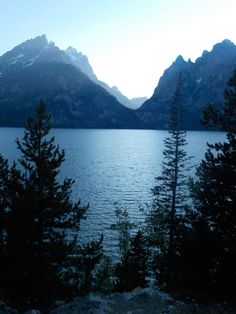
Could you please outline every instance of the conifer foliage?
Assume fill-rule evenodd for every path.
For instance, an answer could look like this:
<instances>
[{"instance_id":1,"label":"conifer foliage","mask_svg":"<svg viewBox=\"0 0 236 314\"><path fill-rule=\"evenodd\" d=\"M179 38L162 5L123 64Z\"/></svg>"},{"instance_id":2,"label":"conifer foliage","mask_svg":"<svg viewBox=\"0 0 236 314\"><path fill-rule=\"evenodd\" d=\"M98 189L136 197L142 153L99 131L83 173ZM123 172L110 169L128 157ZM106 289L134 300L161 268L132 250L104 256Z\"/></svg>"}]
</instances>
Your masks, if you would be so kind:
<instances>
[{"instance_id":1,"label":"conifer foliage","mask_svg":"<svg viewBox=\"0 0 236 314\"><path fill-rule=\"evenodd\" d=\"M120 292L125 291L131 291L137 287L145 287L147 284L146 280L147 270L147 247L145 238L139 229L136 234L131 238L130 242L130 246L126 254L121 257L121 261L116 265L115 270L116 281L115 282L115 289Z\"/></svg>"},{"instance_id":2,"label":"conifer foliage","mask_svg":"<svg viewBox=\"0 0 236 314\"><path fill-rule=\"evenodd\" d=\"M203 160L197 170L197 179L191 183L191 187L196 211L196 216L193 222L194 234L201 234L203 225L205 232L205 238L201 237L202 243L194 246L198 255L204 255L204 258L199 260L200 269L204 269L204 273L196 274L196 270L192 269L192 273L197 278L201 278L205 277L207 284L212 289L224 290L232 294L236 283L236 273L235 269L236 261L236 71L228 82L228 86L225 92L225 103L221 108L215 109L211 104L205 109L203 121L209 126L216 126L226 132L226 139L223 143L208 144L208 149Z\"/></svg>"},{"instance_id":3,"label":"conifer foliage","mask_svg":"<svg viewBox=\"0 0 236 314\"><path fill-rule=\"evenodd\" d=\"M86 207L82 207L80 201L73 203L70 197L73 182L70 178L59 182L57 177L65 155L54 142L54 137L49 137L50 125L50 115L45 112L45 105L41 101L33 118L29 118L22 141L16 139L17 146L23 156L19 160L20 167L15 162L8 172L7 179L1 187L5 186L5 192L6 198L4 214L6 218L5 237L6 244L4 247L7 260L7 283L5 287L5 293L7 298L17 305L25 304L46 306L56 299L70 297L74 293L78 293L78 289L82 286L82 272L88 276L100 259L102 250L101 239L85 246L78 245L78 235L81 219L85 218ZM90 263L88 272L83 269L83 262L85 253L89 260L89 254L97 256ZM2 173L6 167L4 161L0 160ZM1 205L3 200L1 197Z\"/></svg>"},{"instance_id":4,"label":"conifer foliage","mask_svg":"<svg viewBox=\"0 0 236 314\"><path fill-rule=\"evenodd\" d=\"M0 296L1 294L1 290L2 292L6 282L5 270L6 262L6 223L7 225L6 216L6 212L5 210L7 206L6 187L8 175L8 164L7 160L4 159L2 155L0 155Z\"/></svg>"},{"instance_id":5,"label":"conifer foliage","mask_svg":"<svg viewBox=\"0 0 236 314\"><path fill-rule=\"evenodd\" d=\"M116 223L110 227L118 232L118 243L120 255L120 261L115 265L114 272L115 277L114 286L114 290L121 292L126 291L130 291L137 287L145 287L147 283L146 281L147 269L147 261L148 253L146 239L143 234L142 230L138 230L132 237L131 231L134 226L134 224L130 222L130 219L128 213L125 209L119 208L115 211L116 217Z\"/></svg>"},{"instance_id":6,"label":"conifer foliage","mask_svg":"<svg viewBox=\"0 0 236 314\"><path fill-rule=\"evenodd\" d=\"M154 200L153 205L147 217L149 239L152 246L156 247L157 255L155 259L155 270L159 283L165 283L169 284L173 279L176 260L179 252L178 242L181 236L181 230L183 227L183 220L186 207L187 193L187 172L189 169L189 158L184 148L187 143L186 138L186 132L181 127L182 116L184 108L181 99L181 94L182 74L180 74L178 79L170 108L169 129L169 136L164 141L164 152L163 150L164 159L162 163L162 171L160 176L156 177L157 185L153 188Z\"/></svg>"}]
</instances>

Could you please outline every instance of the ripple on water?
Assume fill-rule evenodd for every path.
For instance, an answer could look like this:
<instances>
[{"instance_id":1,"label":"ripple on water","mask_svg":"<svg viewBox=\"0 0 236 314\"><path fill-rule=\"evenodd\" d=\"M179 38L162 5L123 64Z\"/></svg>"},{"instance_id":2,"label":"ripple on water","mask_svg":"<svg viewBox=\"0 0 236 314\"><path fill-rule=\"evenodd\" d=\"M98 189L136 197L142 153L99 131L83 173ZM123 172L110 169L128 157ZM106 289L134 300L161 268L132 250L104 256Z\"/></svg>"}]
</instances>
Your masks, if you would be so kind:
<instances>
[{"instance_id":1,"label":"ripple on water","mask_svg":"<svg viewBox=\"0 0 236 314\"><path fill-rule=\"evenodd\" d=\"M62 167L59 178L70 177L75 180L72 196L74 200L81 198L83 204L89 202L90 206L87 213L88 217L81 225L81 237L83 241L90 239L97 238L103 231L105 236L104 241L106 252L114 256L117 254L116 239L116 233L110 230L110 226L115 220L115 216L114 212L117 205L126 208L132 219L143 219L139 207L151 202L152 198L151 189L155 183L154 179L160 172L160 166L162 157L163 143L164 138L169 134L165 131L145 130L96 130L56 129L52 131L55 136L56 142L66 151L66 159ZM225 134L218 132L188 132L188 144L186 148L195 158L191 161L195 164L198 163L203 156L206 149L206 141L212 143L225 139ZM19 157L19 153L16 149L15 141L16 137L22 138L23 133L23 129L15 128L1 128L0 137L0 150L11 162ZM118 205L114 204L116 201Z\"/></svg>"}]
</instances>

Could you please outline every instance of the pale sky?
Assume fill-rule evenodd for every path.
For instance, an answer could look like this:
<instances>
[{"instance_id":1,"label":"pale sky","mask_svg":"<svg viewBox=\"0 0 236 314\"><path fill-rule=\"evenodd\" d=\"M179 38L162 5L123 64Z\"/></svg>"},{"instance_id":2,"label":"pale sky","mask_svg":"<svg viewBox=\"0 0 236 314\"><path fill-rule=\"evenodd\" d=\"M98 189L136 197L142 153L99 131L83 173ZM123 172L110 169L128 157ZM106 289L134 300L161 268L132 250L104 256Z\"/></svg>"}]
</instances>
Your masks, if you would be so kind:
<instances>
[{"instance_id":1,"label":"pale sky","mask_svg":"<svg viewBox=\"0 0 236 314\"><path fill-rule=\"evenodd\" d=\"M69 45L87 55L97 77L112 86L116 85L127 97L151 96L163 71L181 54L187 61L189 57L193 61L202 54L202 50L211 50L213 45L227 38L236 43L236 0L0 0L0 55L11 49L18 44L28 39L44 34L60 48L65 50Z\"/></svg>"}]
</instances>

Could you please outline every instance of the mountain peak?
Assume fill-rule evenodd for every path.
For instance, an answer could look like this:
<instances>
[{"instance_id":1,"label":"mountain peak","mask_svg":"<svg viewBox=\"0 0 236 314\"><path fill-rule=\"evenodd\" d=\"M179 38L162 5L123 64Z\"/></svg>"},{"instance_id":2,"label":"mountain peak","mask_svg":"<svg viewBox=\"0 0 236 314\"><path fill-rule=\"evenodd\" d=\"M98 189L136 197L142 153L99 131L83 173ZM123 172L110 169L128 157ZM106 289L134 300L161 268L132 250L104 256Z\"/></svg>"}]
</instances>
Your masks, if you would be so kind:
<instances>
[{"instance_id":1,"label":"mountain peak","mask_svg":"<svg viewBox=\"0 0 236 314\"><path fill-rule=\"evenodd\" d=\"M43 35L39 35L32 39L30 40L39 40L37 41L41 40L40 41L48 42L46 35L47 34L41 34Z\"/></svg>"},{"instance_id":2,"label":"mountain peak","mask_svg":"<svg viewBox=\"0 0 236 314\"><path fill-rule=\"evenodd\" d=\"M129 123L134 124L137 119L133 112L124 107L113 97L100 86L91 81L88 76L79 71L66 53L58 48L52 43L48 42L45 35L26 41L0 57L0 83L1 87L0 102L1 111L0 120L0 125L10 125L21 126L25 117L30 114L39 99L44 99L50 109L52 116L52 122L53 126L66 127L86 127L95 128L128 127ZM86 65L86 58L82 54L78 54L78 59Z\"/></svg>"},{"instance_id":3,"label":"mountain peak","mask_svg":"<svg viewBox=\"0 0 236 314\"><path fill-rule=\"evenodd\" d=\"M33 48L39 47L37 48L42 48L48 45L48 41L46 36L44 33L43 35L27 40L18 46L17 47L23 46L28 48L31 47L35 47Z\"/></svg>"},{"instance_id":4,"label":"mountain peak","mask_svg":"<svg viewBox=\"0 0 236 314\"><path fill-rule=\"evenodd\" d=\"M70 46L64 51L76 53L78 53L76 49L74 47Z\"/></svg>"},{"instance_id":5,"label":"mountain peak","mask_svg":"<svg viewBox=\"0 0 236 314\"><path fill-rule=\"evenodd\" d=\"M175 63L182 64L180 63L185 63L185 61L183 57L181 56L183 55L180 55L176 58Z\"/></svg>"},{"instance_id":6,"label":"mountain peak","mask_svg":"<svg viewBox=\"0 0 236 314\"><path fill-rule=\"evenodd\" d=\"M205 56L209 55L209 51L205 50L204 50L202 54L202 57L207 57Z\"/></svg>"},{"instance_id":7,"label":"mountain peak","mask_svg":"<svg viewBox=\"0 0 236 314\"><path fill-rule=\"evenodd\" d=\"M228 39L224 39L221 43L221 45L230 46L235 46L235 45L232 41Z\"/></svg>"},{"instance_id":8,"label":"mountain peak","mask_svg":"<svg viewBox=\"0 0 236 314\"><path fill-rule=\"evenodd\" d=\"M21 53L25 54L28 50L29 53L30 51L35 53L40 51L49 45L49 43L46 37L46 35L42 35L31 39L29 39L20 44L15 47L10 51L5 54L8 55L12 55L16 54Z\"/></svg>"},{"instance_id":9,"label":"mountain peak","mask_svg":"<svg viewBox=\"0 0 236 314\"><path fill-rule=\"evenodd\" d=\"M182 56L183 55L179 55L176 59L167 70L164 71L167 72L165 71L169 72L173 72L172 71L176 72L177 70L177 72L183 69L188 63L186 62Z\"/></svg>"},{"instance_id":10,"label":"mountain peak","mask_svg":"<svg viewBox=\"0 0 236 314\"><path fill-rule=\"evenodd\" d=\"M210 102L217 105L224 101L224 92L228 79L229 79L236 64L236 45L227 39L218 43L209 51L203 51L202 56L196 59L194 63L188 62L184 63L182 56L178 56L177 58L167 70L165 70L163 76L161 77L152 97L144 103L138 111L138 116L145 124L147 128L164 128L168 127L168 111L171 98L175 91L178 74L181 70L183 71L181 92L182 96L181 100L186 109L183 122L186 129L201 129L200 118L202 113L202 109L206 104Z\"/></svg>"},{"instance_id":11,"label":"mountain peak","mask_svg":"<svg viewBox=\"0 0 236 314\"><path fill-rule=\"evenodd\" d=\"M81 70L84 73L92 80L96 82L97 80L97 78L93 71L93 70L86 55L84 55L80 52L79 52L74 48L70 46L65 50L65 52L66 54L75 66Z\"/></svg>"},{"instance_id":12,"label":"mountain peak","mask_svg":"<svg viewBox=\"0 0 236 314\"><path fill-rule=\"evenodd\" d=\"M220 51L231 48L235 48L236 47L234 43L228 39L223 40L221 43L219 43L215 44L213 47L212 51Z\"/></svg>"},{"instance_id":13,"label":"mountain peak","mask_svg":"<svg viewBox=\"0 0 236 314\"><path fill-rule=\"evenodd\" d=\"M65 50L66 55L71 59L71 61L78 65L81 63L81 62L86 64L86 67L89 62L87 56L83 55L82 53L77 51L74 47L70 46Z\"/></svg>"},{"instance_id":14,"label":"mountain peak","mask_svg":"<svg viewBox=\"0 0 236 314\"><path fill-rule=\"evenodd\" d=\"M69 59L65 53L55 46L54 42L48 41L46 35L44 34L35 38L29 39L22 43L18 45L10 51L6 52L0 59L0 68L2 73L8 69L19 68L23 69L23 68L32 66L35 63L39 63L53 61L58 61L66 63L71 63Z\"/></svg>"},{"instance_id":15,"label":"mountain peak","mask_svg":"<svg viewBox=\"0 0 236 314\"><path fill-rule=\"evenodd\" d=\"M78 53L78 51L74 48L71 46L69 46L65 51L67 55L72 56L77 56L81 54L82 53Z\"/></svg>"}]
</instances>

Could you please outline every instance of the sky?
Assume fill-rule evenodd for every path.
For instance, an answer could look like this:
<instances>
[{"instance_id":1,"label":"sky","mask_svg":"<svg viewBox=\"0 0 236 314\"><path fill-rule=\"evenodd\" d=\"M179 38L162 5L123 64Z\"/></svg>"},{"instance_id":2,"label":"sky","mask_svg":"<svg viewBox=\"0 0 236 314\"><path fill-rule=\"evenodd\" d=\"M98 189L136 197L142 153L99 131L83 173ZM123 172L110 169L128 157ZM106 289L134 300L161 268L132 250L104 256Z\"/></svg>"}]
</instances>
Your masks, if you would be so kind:
<instances>
[{"instance_id":1,"label":"sky","mask_svg":"<svg viewBox=\"0 0 236 314\"><path fill-rule=\"evenodd\" d=\"M202 54L203 50L211 50L213 45L227 38L236 43L236 0L0 0L0 55L26 40L44 34L60 48L65 49L70 45L87 56L98 78L111 86L116 85L128 98L144 96L150 97L164 72L179 55L183 56L185 60L191 59L193 61Z\"/></svg>"}]
</instances>

